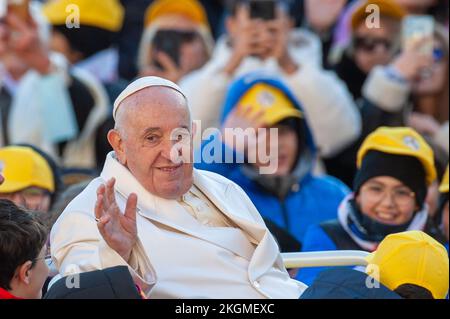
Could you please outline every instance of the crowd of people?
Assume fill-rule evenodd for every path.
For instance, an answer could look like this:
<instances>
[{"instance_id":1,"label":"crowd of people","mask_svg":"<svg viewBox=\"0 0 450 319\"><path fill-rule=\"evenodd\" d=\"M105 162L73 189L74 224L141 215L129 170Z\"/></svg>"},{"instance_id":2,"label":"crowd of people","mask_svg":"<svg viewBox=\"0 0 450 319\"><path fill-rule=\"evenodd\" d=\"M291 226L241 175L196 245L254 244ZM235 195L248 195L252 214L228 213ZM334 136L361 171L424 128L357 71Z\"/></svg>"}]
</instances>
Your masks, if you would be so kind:
<instances>
[{"instance_id":1,"label":"crowd of people","mask_svg":"<svg viewBox=\"0 0 450 319\"><path fill-rule=\"evenodd\" d=\"M297 298L308 299L349 298L407 298L448 299L449 275L448 255L449 243L449 1L438 0L30 0L22 9L7 3L0 19L0 299L80 298ZM343 267L285 268L281 253L354 250L369 252L367 268ZM407 38L406 22L412 17L432 24L430 32ZM62 278L77 275L86 283L80 291L66 286ZM367 287L367 276L379 282L378 289Z\"/></svg>"}]
</instances>

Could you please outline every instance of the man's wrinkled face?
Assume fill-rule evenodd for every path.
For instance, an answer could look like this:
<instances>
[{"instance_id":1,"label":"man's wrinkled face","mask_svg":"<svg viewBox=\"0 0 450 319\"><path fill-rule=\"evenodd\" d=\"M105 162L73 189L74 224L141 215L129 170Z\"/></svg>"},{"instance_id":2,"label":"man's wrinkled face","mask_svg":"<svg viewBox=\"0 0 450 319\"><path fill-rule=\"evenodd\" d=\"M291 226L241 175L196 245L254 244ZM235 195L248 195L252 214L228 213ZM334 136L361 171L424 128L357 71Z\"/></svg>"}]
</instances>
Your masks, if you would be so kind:
<instances>
[{"instance_id":1,"label":"man's wrinkled face","mask_svg":"<svg viewBox=\"0 0 450 319\"><path fill-rule=\"evenodd\" d=\"M181 94L172 89L163 87L150 87L142 90L130 96L123 101L117 113L116 130L110 132L108 137L119 161L128 168L133 175L147 191L157 196L167 199L176 199L187 192L193 184L192 141L191 121L189 111L184 98ZM186 159L178 164L174 159L174 150L177 155L181 156ZM186 147L180 150L176 150L175 146L180 144L181 140Z\"/></svg>"}]
</instances>

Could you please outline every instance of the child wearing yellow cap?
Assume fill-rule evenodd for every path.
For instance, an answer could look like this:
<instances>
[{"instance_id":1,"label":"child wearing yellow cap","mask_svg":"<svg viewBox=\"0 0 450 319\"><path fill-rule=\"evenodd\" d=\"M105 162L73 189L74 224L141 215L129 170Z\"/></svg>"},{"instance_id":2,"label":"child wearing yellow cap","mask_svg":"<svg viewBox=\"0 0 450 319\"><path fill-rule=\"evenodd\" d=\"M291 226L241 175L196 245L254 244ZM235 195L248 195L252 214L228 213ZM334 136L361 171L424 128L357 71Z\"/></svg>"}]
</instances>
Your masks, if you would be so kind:
<instances>
[{"instance_id":1,"label":"child wearing yellow cap","mask_svg":"<svg viewBox=\"0 0 450 319\"><path fill-rule=\"evenodd\" d=\"M152 2L146 11L144 18L144 32L141 39L137 63L140 76L157 76L168 79L176 83L185 75L202 67L210 59L214 44L206 12L199 0L158 0Z\"/></svg>"},{"instance_id":2,"label":"child wearing yellow cap","mask_svg":"<svg viewBox=\"0 0 450 319\"><path fill-rule=\"evenodd\" d=\"M82 0L53 0L45 3L43 7L43 13L53 28L52 43L52 49L58 52L65 54L67 58L72 64L88 58L97 53L110 47L114 40L114 37L121 29L124 17L124 10L119 0L104 0L100 1ZM68 22L73 23L76 21L80 24L76 27L71 27L67 25Z\"/></svg>"},{"instance_id":3,"label":"child wearing yellow cap","mask_svg":"<svg viewBox=\"0 0 450 319\"><path fill-rule=\"evenodd\" d=\"M335 217L339 204L349 192L348 188L341 182L328 175L314 176L313 171L316 161L317 150L311 130L300 103L286 84L276 77L260 72L253 72L238 78L231 86L227 96L222 117L222 138L216 139L219 149L225 148L220 161L210 161L208 157L209 140L202 147L202 163L196 164L196 168L212 171L227 177L242 187L265 220L267 225L278 241L282 252L299 252L307 227ZM255 131L255 140L249 141L247 146L234 143L233 132L239 132L239 129ZM268 129L266 137L270 137L270 130L277 130L278 134L267 139L256 138L257 128ZM235 153L236 162L231 163L226 161L228 151ZM275 149L277 153L270 154L266 151ZM265 149L266 158L259 153Z\"/></svg>"},{"instance_id":4,"label":"child wearing yellow cap","mask_svg":"<svg viewBox=\"0 0 450 319\"><path fill-rule=\"evenodd\" d=\"M432 228L429 221L428 208L425 202L429 185L436 179L436 171L434 165L434 158L432 149L418 133L412 129L403 127L392 128L381 127L367 137L358 151L357 164L358 171L354 180L353 193L341 203L338 214L338 219L325 222L317 226L312 226L305 236L303 251L342 250L365 250L370 252L374 251L385 237L395 233L412 230L421 230L431 233ZM300 278L303 282L310 283L321 270L317 268L300 270Z\"/></svg>"},{"instance_id":5,"label":"child wearing yellow cap","mask_svg":"<svg viewBox=\"0 0 450 319\"><path fill-rule=\"evenodd\" d=\"M57 189L57 176L48 160L36 150L30 147L24 146L10 146L8 147L0 148L0 164L2 169L2 173L5 179L4 183L0 185L0 198L10 200L22 207L32 210L42 212L49 212Z\"/></svg>"}]
</instances>

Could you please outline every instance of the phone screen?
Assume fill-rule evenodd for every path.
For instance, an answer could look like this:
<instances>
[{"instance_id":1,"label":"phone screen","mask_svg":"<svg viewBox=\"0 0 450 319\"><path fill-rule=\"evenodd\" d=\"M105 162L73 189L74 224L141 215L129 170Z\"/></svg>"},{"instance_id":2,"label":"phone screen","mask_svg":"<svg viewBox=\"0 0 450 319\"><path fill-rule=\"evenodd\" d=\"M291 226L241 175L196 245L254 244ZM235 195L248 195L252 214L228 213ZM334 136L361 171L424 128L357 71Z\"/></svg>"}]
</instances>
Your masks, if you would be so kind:
<instances>
[{"instance_id":1,"label":"phone screen","mask_svg":"<svg viewBox=\"0 0 450 319\"><path fill-rule=\"evenodd\" d=\"M159 30L156 34L153 40L152 45L153 51L155 52L161 51L167 54L175 64L179 67L180 65L180 54L181 48L183 44L190 43L194 41L198 38L198 34L194 31L189 31L173 30L167 29L169 30ZM162 66L155 60L155 64L158 68L162 68Z\"/></svg>"},{"instance_id":2,"label":"phone screen","mask_svg":"<svg viewBox=\"0 0 450 319\"><path fill-rule=\"evenodd\" d=\"M157 32L153 41L153 51L161 51L167 54L171 59L178 67L179 64L179 54L181 43L182 45L180 36L177 31L167 30L161 30ZM156 60L156 66L162 69L162 67Z\"/></svg>"},{"instance_id":3,"label":"phone screen","mask_svg":"<svg viewBox=\"0 0 450 319\"><path fill-rule=\"evenodd\" d=\"M251 0L249 3L250 13L250 17L253 19L274 20L276 17L275 11L276 7L275 1L271 0Z\"/></svg>"},{"instance_id":4,"label":"phone screen","mask_svg":"<svg viewBox=\"0 0 450 319\"><path fill-rule=\"evenodd\" d=\"M435 22L433 16L423 15L412 15L407 17L403 20L402 33L402 40L404 49L409 49L414 46L416 42L424 38L433 38L434 31L435 27ZM433 45L432 41L424 45L419 49L421 53L432 56L433 52Z\"/></svg>"}]
</instances>

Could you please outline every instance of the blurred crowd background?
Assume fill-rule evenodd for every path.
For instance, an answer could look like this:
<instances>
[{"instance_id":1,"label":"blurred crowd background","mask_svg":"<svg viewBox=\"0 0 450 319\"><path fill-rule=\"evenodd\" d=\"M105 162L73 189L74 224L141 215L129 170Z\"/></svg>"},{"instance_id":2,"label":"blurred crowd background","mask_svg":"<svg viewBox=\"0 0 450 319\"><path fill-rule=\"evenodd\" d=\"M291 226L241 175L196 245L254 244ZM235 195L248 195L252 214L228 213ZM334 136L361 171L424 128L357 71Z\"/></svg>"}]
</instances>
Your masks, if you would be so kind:
<instances>
[{"instance_id":1,"label":"blurred crowd background","mask_svg":"<svg viewBox=\"0 0 450 319\"><path fill-rule=\"evenodd\" d=\"M396 176L414 191L419 209L414 208L414 214L397 222L395 229L365 225L379 235L356 242L357 248L371 251L373 242L379 243L384 236L397 230L424 229L448 247L448 186L439 188L448 164L449 144L449 2L444 0L280 0L271 5L256 6L243 0L48 0L32 0L26 13L19 7L2 13L0 29L0 163L5 182L0 188L0 195L39 213L49 229L67 205L101 171L107 154L112 150L105 135L113 128L112 103L133 79L144 76L160 76L177 83L186 94L194 120L201 120L201 128L260 127L254 115L242 108L253 103L256 108L274 99L279 107L265 118L264 126L294 129L298 137L293 144L280 145L280 167L274 176L260 176L248 167L200 163L197 167L217 172L233 180L247 192L280 244L282 251L321 250L350 247L338 239L331 246L310 227L338 217L339 206L352 189L356 193L368 178L379 175ZM425 15L432 20L433 30L430 36L405 47L405 20L412 15ZM371 164L362 165L361 147L364 141L367 148L381 152L418 158L423 166L403 160L400 164L373 157ZM401 128L414 137L412 143L424 145L422 154L408 153L398 142L403 131L383 131L383 127ZM370 13L365 8L374 3L380 11L379 26L373 27L367 23ZM410 165L410 175L403 180L395 174L396 165ZM442 229L443 198L447 200L447 225ZM335 223L322 228L343 237ZM432 45L432 55L422 53L428 42ZM392 175L372 171L379 165ZM399 191L393 195L400 201L407 195ZM311 273L299 278L308 283ZM415 177L427 180L426 184L416 182ZM426 206L425 222L420 212ZM293 106L302 111L283 110ZM362 167L366 175L357 174ZM201 141L195 145L201 151Z\"/></svg>"}]
</instances>

